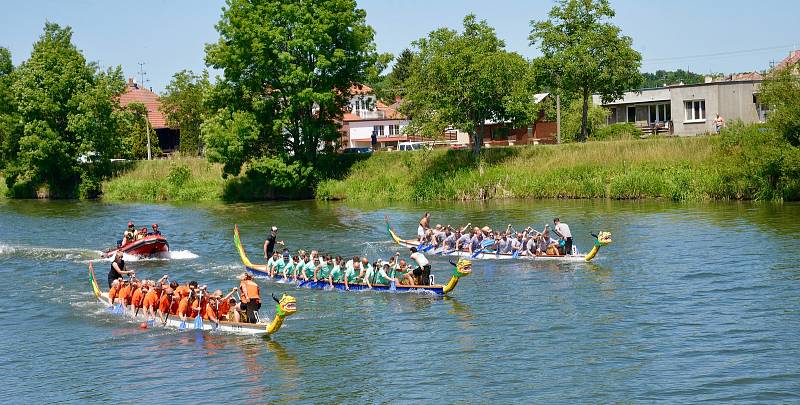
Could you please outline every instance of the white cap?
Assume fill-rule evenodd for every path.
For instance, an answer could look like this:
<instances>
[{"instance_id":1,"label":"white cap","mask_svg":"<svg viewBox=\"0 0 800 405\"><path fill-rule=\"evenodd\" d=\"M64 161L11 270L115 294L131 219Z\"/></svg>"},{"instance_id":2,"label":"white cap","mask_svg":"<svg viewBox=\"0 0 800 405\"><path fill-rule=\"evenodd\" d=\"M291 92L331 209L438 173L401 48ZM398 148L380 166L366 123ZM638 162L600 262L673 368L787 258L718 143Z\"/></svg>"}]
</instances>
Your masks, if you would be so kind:
<instances>
[{"instance_id":1,"label":"white cap","mask_svg":"<svg viewBox=\"0 0 800 405\"><path fill-rule=\"evenodd\" d=\"M275 226L272 226L271 230L273 231L277 231L279 229Z\"/></svg>"}]
</instances>

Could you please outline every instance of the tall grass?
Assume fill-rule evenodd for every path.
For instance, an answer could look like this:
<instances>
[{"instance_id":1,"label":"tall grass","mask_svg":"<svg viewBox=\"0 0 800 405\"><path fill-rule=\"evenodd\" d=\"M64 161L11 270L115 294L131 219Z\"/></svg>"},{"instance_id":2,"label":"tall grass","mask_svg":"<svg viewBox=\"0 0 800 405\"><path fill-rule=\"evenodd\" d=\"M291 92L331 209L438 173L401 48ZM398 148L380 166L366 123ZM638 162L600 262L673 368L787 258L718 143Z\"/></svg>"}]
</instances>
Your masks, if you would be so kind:
<instances>
[{"instance_id":1,"label":"tall grass","mask_svg":"<svg viewBox=\"0 0 800 405\"><path fill-rule=\"evenodd\" d=\"M482 155L481 164L476 168L470 150L449 151L441 150L407 153L380 153L353 166L348 177L343 180L325 180L317 187L316 196L320 199L382 200L470 200L492 198L607 198L620 199L643 198L666 198L678 200L696 200L721 198L718 173L711 160L717 139L703 137L613 141L558 145L540 145L523 147L486 149Z\"/></svg>"},{"instance_id":2,"label":"tall grass","mask_svg":"<svg viewBox=\"0 0 800 405\"><path fill-rule=\"evenodd\" d=\"M201 158L179 158L175 159L144 161L135 162L129 170L103 183L103 199L118 201L200 201L221 200L224 182L221 176L222 172L221 165L210 163Z\"/></svg>"},{"instance_id":3,"label":"tall grass","mask_svg":"<svg viewBox=\"0 0 800 405\"><path fill-rule=\"evenodd\" d=\"M7 186L5 180L5 178L0 173L0 199L6 198L7 194Z\"/></svg>"}]
</instances>

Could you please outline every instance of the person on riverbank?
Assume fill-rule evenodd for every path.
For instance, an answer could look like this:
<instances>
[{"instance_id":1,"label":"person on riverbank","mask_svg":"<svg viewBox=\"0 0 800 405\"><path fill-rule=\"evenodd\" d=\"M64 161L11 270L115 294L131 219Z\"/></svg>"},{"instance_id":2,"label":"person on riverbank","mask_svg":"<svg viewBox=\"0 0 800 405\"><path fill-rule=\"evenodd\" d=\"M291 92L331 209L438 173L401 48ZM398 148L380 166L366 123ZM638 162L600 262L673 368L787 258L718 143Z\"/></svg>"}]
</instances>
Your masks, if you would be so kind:
<instances>
[{"instance_id":1,"label":"person on riverbank","mask_svg":"<svg viewBox=\"0 0 800 405\"><path fill-rule=\"evenodd\" d=\"M277 237L278 229L276 226L272 226L271 230L269 235L265 241L264 246L264 256L265 260L271 257L274 251L275 245L276 243L284 245L284 241L277 241Z\"/></svg>"},{"instance_id":2,"label":"person on riverbank","mask_svg":"<svg viewBox=\"0 0 800 405\"><path fill-rule=\"evenodd\" d=\"M717 112L716 117L713 121L713 122L715 129L716 134L719 134L721 130L725 125L725 121L723 117L721 117L719 113L718 114Z\"/></svg>"},{"instance_id":3,"label":"person on riverbank","mask_svg":"<svg viewBox=\"0 0 800 405\"><path fill-rule=\"evenodd\" d=\"M566 223L562 223L558 217L553 219L554 227L554 231L560 238L564 240L564 252L561 254L572 255L573 240L570 228Z\"/></svg>"},{"instance_id":4,"label":"person on riverbank","mask_svg":"<svg viewBox=\"0 0 800 405\"><path fill-rule=\"evenodd\" d=\"M117 251L115 255L115 259L111 262L111 268L108 274L108 284L110 288L113 281L117 279L122 279L126 275L135 276L135 271L127 271L125 262L123 259L123 254L121 251Z\"/></svg>"},{"instance_id":5,"label":"person on riverbank","mask_svg":"<svg viewBox=\"0 0 800 405\"><path fill-rule=\"evenodd\" d=\"M419 280L417 285L429 285L430 281L429 276L430 276L431 268L430 264L427 258L422 253L418 251L416 247L411 247L410 249L411 253L410 258L418 265L412 272L414 278Z\"/></svg>"}]
</instances>

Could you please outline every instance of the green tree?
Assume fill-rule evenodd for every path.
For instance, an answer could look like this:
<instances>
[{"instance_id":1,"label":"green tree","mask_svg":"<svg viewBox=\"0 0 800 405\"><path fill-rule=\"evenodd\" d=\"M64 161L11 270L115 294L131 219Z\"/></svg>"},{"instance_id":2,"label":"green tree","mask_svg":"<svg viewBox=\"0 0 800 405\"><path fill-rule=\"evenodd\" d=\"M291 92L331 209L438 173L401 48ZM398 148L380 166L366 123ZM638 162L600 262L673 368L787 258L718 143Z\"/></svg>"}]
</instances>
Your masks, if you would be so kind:
<instances>
[{"instance_id":1,"label":"green tree","mask_svg":"<svg viewBox=\"0 0 800 405\"><path fill-rule=\"evenodd\" d=\"M209 159L224 162L231 172L238 173L240 168L231 167L261 156L290 156L305 163L315 163L319 149L338 140L340 120L349 101L349 87L366 79L368 68L374 66L377 58L373 41L374 31L366 23L364 10L358 8L354 0L315 1L311 0L227 0L221 19L216 26L220 36L219 42L206 46L206 61L208 65L224 72L210 98L210 103L220 114L204 133ZM230 145L229 138L216 130L223 122L231 122L232 111L242 112L239 116L248 121L248 137L256 133L260 147L240 152L234 148L211 151L217 144ZM211 139L223 135L223 140ZM237 151L229 156L228 151Z\"/></svg>"},{"instance_id":2,"label":"green tree","mask_svg":"<svg viewBox=\"0 0 800 405\"><path fill-rule=\"evenodd\" d=\"M11 194L17 197L32 197L42 188L51 197L74 197L79 191L82 197L95 197L99 192L100 179L109 173L110 159L120 151L119 133L122 126L117 97L123 90L124 81L119 67L101 73L95 64L87 63L81 53L72 43L72 29L46 22L43 34L34 45L30 58L21 64L15 72L12 88L17 111L20 117L21 131L15 132L14 139L5 143L12 146L5 178Z\"/></svg>"},{"instance_id":3,"label":"green tree","mask_svg":"<svg viewBox=\"0 0 800 405\"><path fill-rule=\"evenodd\" d=\"M13 151L17 147L11 143L19 137L14 134L21 130L19 123L19 116L17 112L16 104L12 89L14 68L10 53L7 48L0 47L0 169L4 168L8 159L10 158L9 151Z\"/></svg>"},{"instance_id":4,"label":"green tree","mask_svg":"<svg viewBox=\"0 0 800 405\"><path fill-rule=\"evenodd\" d=\"M759 101L769 107L769 111L767 115L767 124L783 136L794 147L800 146L800 62L786 66L781 69L776 69L770 72L765 80L761 83Z\"/></svg>"},{"instance_id":5,"label":"green tree","mask_svg":"<svg viewBox=\"0 0 800 405\"><path fill-rule=\"evenodd\" d=\"M607 0L561 0L558 5L552 8L547 21L531 21L532 30L529 38L531 46L538 44L543 56L534 60L535 70L539 81L559 93L575 94L583 100L581 130L579 140L584 141L587 137L587 122L590 96L598 92L605 103L621 97L625 91L639 87L642 79L639 70L641 63L641 55L633 49L631 37L623 36L618 27L608 22L615 14Z\"/></svg>"},{"instance_id":6,"label":"green tree","mask_svg":"<svg viewBox=\"0 0 800 405\"><path fill-rule=\"evenodd\" d=\"M210 88L207 71L203 71L201 75L196 75L190 70L184 70L175 74L166 89L165 93L161 95L161 111L165 114L169 127L180 129L180 149L182 153L193 155L201 154L203 146L201 134L201 125L206 114L205 97Z\"/></svg>"},{"instance_id":7,"label":"green tree","mask_svg":"<svg viewBox=\"0 0 800 405\"><path fill-rule=\"evenodd\" d=\"M474 155L478 159L486 121L522 123L528 120L527 106L531 105L529 86L523 81L528 75L529 64L522 56L504 50L505 43L496 37L495 30L484 21L478 21L474 15L467 15L463 21L463 33L444 27L433 31L426 37L412 43L418 51L411 61L410 73L404 83L405 101L400 110L412 118L408 131L439 137L446 128L452 126L470 134Z\"/></svg>"},{"instance_id":8,"label":"green tree","mask_svg":"<svg viewBox=\"0 0 800 405\"><path fill-rule=\"evenodd\" d=\"M642 88L654 88L681 83L686 84L696 84L704 82L704 76L687 70L678 69L674 71L657 70L655 73L642 73L643 79Z\"/></svg>"},{"instance_id":9,"label":"green tree","mask_svg":"<svg viewBox=\"0 0 800 405\"><path fill-rule=\"evenodd\" d=\"M389 104L394 103L397 97L404 98L404 84L410 75L411 71L414 54L410 49L404 49L395 61L391 72L385 76L381 76L376 80L369 82L379 99Z\"/></svg>"},{"instance_id":10,"label":"green tree","mask_svg":"<svg viewBox=\"0 0 800 405\"><path fill-rule=\"evenodd\" d=\"M583 105L581 99L575 98L568 103L566 108L562 115L562 124L561 128L562 138L562 142L573 142L579 139L581 129L583 114ZM591 138L594 133L601 127L606 124L609 113L606 108L592 104L590 99L586 123L587 136Z\"/></svg>"},{"instance_id":11,"label":"green tree","mask_svg":"<svg viewBox=\"0 0 800 405\"><path fill-rule=\"evenodd\" d=\"M147 158L147 141L148 131L150 132L151 142L151 154L154 156L159 156L161 151L157 141L156 134L147 122L147 109L145 105L137 102L127 104L123 111L124 115L125 134L122 139L124 148L122 154L118 157L137 160L142 160Z\"/></svg>"}]
</instances>

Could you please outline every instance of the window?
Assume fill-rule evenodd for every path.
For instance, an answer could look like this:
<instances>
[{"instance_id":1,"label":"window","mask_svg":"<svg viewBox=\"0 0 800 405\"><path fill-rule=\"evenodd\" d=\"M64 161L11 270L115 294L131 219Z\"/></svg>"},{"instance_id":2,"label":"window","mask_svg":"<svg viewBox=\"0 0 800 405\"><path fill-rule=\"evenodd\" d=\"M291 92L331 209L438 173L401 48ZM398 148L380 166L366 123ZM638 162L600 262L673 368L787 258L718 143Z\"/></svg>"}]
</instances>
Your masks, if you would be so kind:
<instances>
[{"instance_id":1,"label":"window","mask_svg":"<svg viewBox=\"0 0 800 405\"><path fill-rule=\"evenodd\" d=\"M376 136L380 137L384 136L384 126L380 125L377 125L373 127L373 131L376 135Z\"/></svg>"},{"instance_id":2,"label":"window","mask_svg":"<svg viewBox=\"0 0 800 405\"><path fill-rule=\"evenodd\" d=\"M667 122L671 120L671 108L669 104L657 104L655 105L649 105L648 108L649 123L660 123Z\"/></svg>"},{"instance_id":3,"label":"window","mask_svg":"<svg viewBox=\"0 0 800 405\"><path fill-rule=\"evenodd\" d=\"M390 136L395 135L400 135L400 129L399 125L391 125L387 126L389 127L388 131Z\"/></svg>"},{"instance_id":4,"label":"window","mask_svg":"<svg viewBox=\"0 0 800 405\"><path fill-rule=\"evenodd\" d=\"M616 107L613 107L609 108L609 115L607 119L607 124L612 124L616 122L617 122L617 109Z\"/></svg>"},{"instance_id":5,"label":"window","mask_svg":"<svg viewBox=\"0 0 800 405\"><path fill-rule=\"evenodd\" d=\"M631 123L635 123L636 121L636 107L634 106L631 106L627 107L627 122Z\"/></svg>"},{"instance_id":6,"label":"window","mask_svg":"<svg viewBox=\"0 0 800 405\"><path fill-rule=\"evenodd\" d=\"M705 106L705 100L692 100L684 102L685 108L685 121L690 122L701 122L706 119Z\"/></svg>"},{"instance_id":7,"label":"window","mask_svg":"<svg viewBox=\"0 0 800 405\"><path fill-rule=\"evenodd\" d=\"M767 116L769 110L767 105L760 103L758 98L758 94L753 94L753 102L755 105L758 118L761 123L766 122Z\"/></svg>"}]
</instances>

